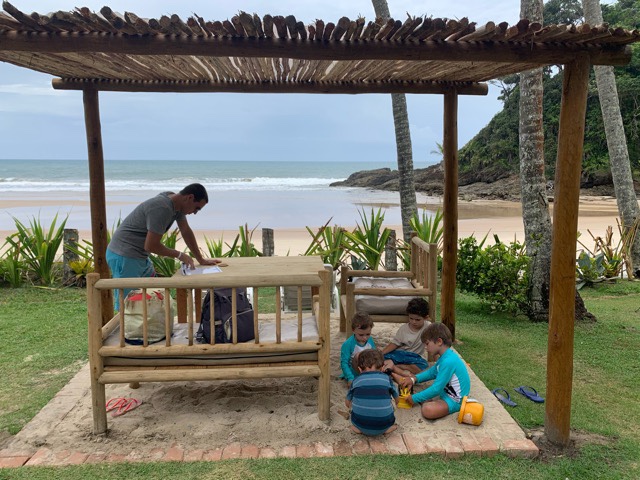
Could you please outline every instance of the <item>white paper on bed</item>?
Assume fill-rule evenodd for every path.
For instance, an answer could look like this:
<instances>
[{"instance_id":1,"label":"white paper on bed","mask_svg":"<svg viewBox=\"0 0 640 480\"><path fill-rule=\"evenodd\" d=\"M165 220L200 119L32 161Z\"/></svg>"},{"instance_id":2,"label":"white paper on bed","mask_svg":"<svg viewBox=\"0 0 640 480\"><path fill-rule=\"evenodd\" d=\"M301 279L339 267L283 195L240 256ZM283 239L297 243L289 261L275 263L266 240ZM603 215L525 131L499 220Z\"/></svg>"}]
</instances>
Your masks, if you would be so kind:
<instances>
[{"instance_id":1,"label":"white paper on bed","mask_svg":"<svg viewBox=\"0 0 640 480\"><path fill-rule=\"evenodd\" d=\"M372 314L406 314L407 303L411 300L412 296L387 296L355 295L355 302L356 311L363 311ZM354 286L356 289L377 288L401 288L410 289L414 288L410 281L406 278L389 278L367 277L358 277L354 279Z\"/></svg>"}]
</instances>

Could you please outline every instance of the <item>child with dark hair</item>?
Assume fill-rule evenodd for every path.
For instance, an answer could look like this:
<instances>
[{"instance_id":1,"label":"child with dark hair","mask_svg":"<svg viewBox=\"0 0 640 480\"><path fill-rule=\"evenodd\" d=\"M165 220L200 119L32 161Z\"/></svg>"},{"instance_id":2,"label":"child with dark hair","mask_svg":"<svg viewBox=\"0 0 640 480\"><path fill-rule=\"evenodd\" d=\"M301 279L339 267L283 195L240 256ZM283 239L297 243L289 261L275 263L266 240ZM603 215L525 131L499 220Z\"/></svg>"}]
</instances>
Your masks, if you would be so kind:
<instances>
[{"instance_id":1,"label":"child with dark hair","mask_svg":"<svg viewBox=\"0 0 640 480\"><path fill-rule=\"evenodd\" d=\"M347 380L349 386L358 374L357 361L358 355L363 351L369 349L376 349L371 333L373 326L373 321L367 312L356 312L351 321L351 326L353 333L343 344L341 348L341 359L342 377Z\"/></svg>"},{"instance_id":2,"label":"child with dark hair","mask_svg":"<svg viewBox=\"0 0 640 480\"><path fill-rule=\"evenodd\" d=\"M353 382L347 394L345 402L347 407L351 409L352 432L373 436L393 432L396 428L394 410L391 398L397 402L398 396L398 390L389 377L381 371L384 360L380 351L373 349L369 349L361 352L358 358L357 363L360 374Z\"/></svg>"},{"instance_id":3,"label":"child with dark hair","mask_svg":"<svg viewBox=\"0 0 640 480\"><path fill-rule=\"evenodd\" d=\"M395 374L394 379L398 380L397 375L402 377L417 373L428 368L428 362L423 358L424 346L421 340L421 335L430 323L429 311L430 312L429 304L424 298L418 297L410 300L407 305L406 310L408 317L408 322L400 327L391 341L382 351L385 359L385 371Z\"/></svg>"},{"instance_id":4,"label":"child with dark hair","mask_svg":"<svg viewBox=\"0 0 640 480\"><path fill-rule=\"evenodd\" d=\"M468 395L470 390L470 380L466 365L457 353L450 348L452 344L452 335L447 326L442 323L430 323L421 335L421 339L430 355L440 355L434 366L416 375L404 378L401 382L402 386L408 388L418 383L434 380L432 385L418 393L412 395L406 399L412 404L424 402L421 408L422 415L428 419L437 419L460 410L462 398Z\"/></svg>"}]
</instances>

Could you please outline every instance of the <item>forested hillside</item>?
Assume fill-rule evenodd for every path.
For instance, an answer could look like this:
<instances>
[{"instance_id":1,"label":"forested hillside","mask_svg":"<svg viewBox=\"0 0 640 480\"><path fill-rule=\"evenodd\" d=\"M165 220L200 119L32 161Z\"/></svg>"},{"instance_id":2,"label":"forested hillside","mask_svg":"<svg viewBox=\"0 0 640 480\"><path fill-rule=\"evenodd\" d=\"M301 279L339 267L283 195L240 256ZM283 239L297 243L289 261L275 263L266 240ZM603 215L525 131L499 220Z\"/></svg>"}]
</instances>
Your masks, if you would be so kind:
<instances>
[{"instance_id":1,"label":"forested hillside","mask_svg":"<svg viewBox=\"0 0 640 480\"><path fill-rule=\"evenodd\" d=\"M498 83L501 87L504 107L475 137L459 151L460 173L486 181L519 171L518 140L518 106L519 98L518 75L502 78ZM618 91L633 175L636 181L640 180L640 45L632 45L633 55L630 65L615 69ZM592 71L588 98L583 165L583 186L611 183L607 146L595 78ZM546 72L544 84L544 123L546 172L549 179L553 178L556 152L563 72L558 67ZM619 0L616 4L602 6L604 20L610 25L633 29L640 29L640 0ZM555 23L582 22L580 2L576 0L553 0L545 4L545 24Z\"/></svg>"}]
</instances>

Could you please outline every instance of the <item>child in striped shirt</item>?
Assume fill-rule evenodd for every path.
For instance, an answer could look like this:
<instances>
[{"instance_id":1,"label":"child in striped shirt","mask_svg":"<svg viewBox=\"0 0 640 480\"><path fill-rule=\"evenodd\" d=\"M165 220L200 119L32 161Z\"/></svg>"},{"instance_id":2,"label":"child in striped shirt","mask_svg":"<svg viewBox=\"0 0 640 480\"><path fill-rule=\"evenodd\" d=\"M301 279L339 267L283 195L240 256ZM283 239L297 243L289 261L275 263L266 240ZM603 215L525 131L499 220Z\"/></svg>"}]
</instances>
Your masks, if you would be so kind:
<instances>
[{"instance_id":1,"label":"child in striped shirt","mask_svg":"<svg viewBox=\"0 0 640 480\"><path fill-rule=\"evenodd\" d=\"M351 409L351 429L356 433L372 436L389 433L396 430L394 410L392 398L397 402L399 394L397 389L388 375L382 372L384 360L382 353L375 349L368 349L360 352L357 360L359 375L353 381L346 397L346 406Z\"/></svg>"}]
</instances>

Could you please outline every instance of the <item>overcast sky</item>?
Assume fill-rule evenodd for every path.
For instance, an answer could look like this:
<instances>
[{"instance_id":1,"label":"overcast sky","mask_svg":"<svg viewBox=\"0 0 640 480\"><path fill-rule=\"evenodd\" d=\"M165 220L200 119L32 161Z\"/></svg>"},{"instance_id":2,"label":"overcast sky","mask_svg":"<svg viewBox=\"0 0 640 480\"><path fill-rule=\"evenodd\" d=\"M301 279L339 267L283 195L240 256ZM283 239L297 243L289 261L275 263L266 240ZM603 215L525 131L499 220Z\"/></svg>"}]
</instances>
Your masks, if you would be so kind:
<instances>
[{"instance_id":1,"label":"overcast sky","mask_svg":"<svg viewBox=\"0 0 640 480\"><path fill-rule=\"evenodd\" d=\"M105 159L300 160L351 160L395 162L396 156L390 95L219 94L119 93L100 92L100 105ZM50 76L0 62L0 159L84 159L87 155L81 92L53 91ZM342 15L354 20L359 14L372 21L375 17L370 0L239 0L127 1L13 0L13 4L24 12L46 13L59 10L68 11L84 5L97 12L104 4L118 12L131 11L144 19L177 13L184 20L194 13L208 20L228 20L240 10L262 15L295 15L296 19L308 25L317 19L336 23ZM519 18L519 0L459 0L455 2L437 1L388 0L391 16L404 22L406 14L458 19L465 16L479 25L488 21L516 23ZM407 95L415 167L419 168L440 160L431 152L442 137L442 97L438 95ZM496 88L490 88L488 97L461 96L459 102L459 142L461 146L473 137L501 108Z\"/></svg>"}]
</instances>

